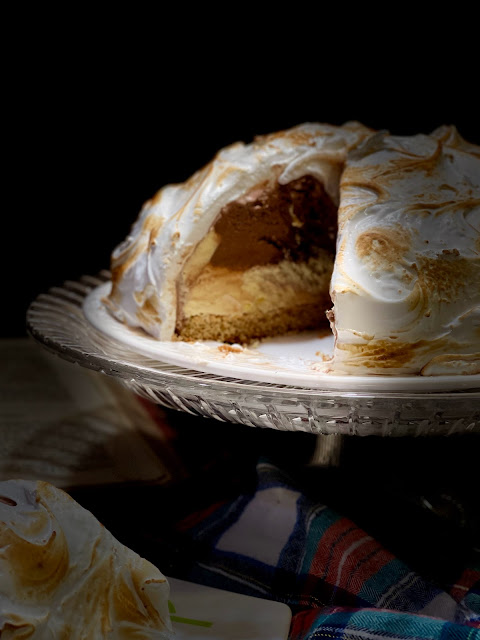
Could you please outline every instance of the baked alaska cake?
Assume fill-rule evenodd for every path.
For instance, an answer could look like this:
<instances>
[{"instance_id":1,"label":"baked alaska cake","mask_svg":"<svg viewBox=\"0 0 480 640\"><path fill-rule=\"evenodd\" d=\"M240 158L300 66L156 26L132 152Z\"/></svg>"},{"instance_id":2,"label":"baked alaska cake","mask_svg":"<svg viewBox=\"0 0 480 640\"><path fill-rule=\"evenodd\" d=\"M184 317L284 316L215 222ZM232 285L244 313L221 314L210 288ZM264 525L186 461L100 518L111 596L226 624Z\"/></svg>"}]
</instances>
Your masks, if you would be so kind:
<instances>
[{"instance_id":1,"label":"baked alaska cake","mask_svg":"<svg viewBox=\"0 0 480 640\"><path fill-rule=\"evenodd\" d=\"M165 640L173 637L168 606L169 582L158 569L116 540L91 513L83 508L64 492L47 483L18 480L0 482L0 637L36 640L124 640L132 639Z\"/></svg>"},{"instance_id":2,"label":"baked alaska cake","mask_svg":"<svg viewBox=\"0 0 480 640\"><path fill-rule=\"evenodd\" d=\"M365 375L480 373L480 148L463 140L454 127L442 127L429 135L393 136L386 132L376 132L354 121L340 126L310 123L257 138L251 144L236 143L220 151L212 161L183 184L165 186L144 206L127 239L111 254L112 288L104 303L118 320L162 340L214 340L241 343L283 333L321 327L328 316L335 339L334 354L329 366L330 373Z\"/></svg>"}]
</instances>

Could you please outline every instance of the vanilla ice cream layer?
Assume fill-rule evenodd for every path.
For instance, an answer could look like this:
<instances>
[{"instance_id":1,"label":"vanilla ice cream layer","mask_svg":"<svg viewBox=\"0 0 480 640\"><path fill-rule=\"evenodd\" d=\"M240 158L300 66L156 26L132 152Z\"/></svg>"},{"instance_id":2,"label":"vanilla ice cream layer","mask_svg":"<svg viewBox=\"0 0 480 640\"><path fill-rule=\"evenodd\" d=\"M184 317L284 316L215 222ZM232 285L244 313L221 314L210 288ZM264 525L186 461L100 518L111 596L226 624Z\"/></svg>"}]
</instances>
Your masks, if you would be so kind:
<instances>
[{"instance_id":1,"label":"vanilla ice cream layer","mask_svg":"<svg viewBox=\"0 0 480 640\"><path fill-rule=\"evenodd\" d=\"M329 285L334 260L326 255L318 258L313 258L303 264L285 261L272 265L259 266L243 271L234 271L221 267L206 266L185 295L182 307L183 311L182 319L201 314L224 315L231 315L250 313L268 313L307 304L313 304L324 298ZM319 308L319 317L324 318L324 313Z\"/></svg>"}]
</instances>

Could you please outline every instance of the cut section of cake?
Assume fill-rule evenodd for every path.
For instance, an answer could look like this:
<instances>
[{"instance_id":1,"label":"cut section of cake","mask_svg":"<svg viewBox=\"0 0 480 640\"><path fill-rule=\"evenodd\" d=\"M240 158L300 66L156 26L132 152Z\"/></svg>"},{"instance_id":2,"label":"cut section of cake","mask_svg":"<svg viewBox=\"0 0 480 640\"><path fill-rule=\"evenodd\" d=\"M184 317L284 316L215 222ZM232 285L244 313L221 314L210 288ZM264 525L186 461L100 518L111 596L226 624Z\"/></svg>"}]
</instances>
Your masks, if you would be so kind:
<instances>
[{"instance_id":1,"label":"cut section of cake","mask_svg":"<svg viewBox=\"0 0 480 640\"><path fill-rule=\"evenodd\" d=\"M340 175L348 152L373 132L359 123L351 122L341 126L307 123L285 131L259 137L251 144L236 143L220 151L212 161L183 184L166 186L145 204L128 238L112 254L112 290L105 302L115 317L130 326L139 328L161 340L213 340L244 343L263 337L327 325L324 311L331 305L328 289L334 262Z\"/></svg>"},{"instance_id":2,"label":"cut section of cake","mask_svg":"<svg viewBox=\"0 0 480 640\"><path fill-rule=\"evenodd\" d=\"M391 375L416 374L428 375L480 373L480 148L463 140L454 127L444 126L430 134L402 137L379 132L350 153L340 183L341 200L338 215L338 235L337 252L331 286L333 308L329 315L336 340L331 371L362 375L374 374Z\"/></svg>"}]
</instances>

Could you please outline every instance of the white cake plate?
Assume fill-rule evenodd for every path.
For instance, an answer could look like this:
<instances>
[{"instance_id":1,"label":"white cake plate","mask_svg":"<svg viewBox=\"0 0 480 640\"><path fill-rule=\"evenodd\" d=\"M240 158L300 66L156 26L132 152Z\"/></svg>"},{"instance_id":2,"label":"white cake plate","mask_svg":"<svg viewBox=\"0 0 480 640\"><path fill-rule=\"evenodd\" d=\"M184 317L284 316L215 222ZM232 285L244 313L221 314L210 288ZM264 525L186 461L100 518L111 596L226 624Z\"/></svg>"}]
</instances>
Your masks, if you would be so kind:
<instances>
[{"instance_id":1,"label":"white cake plate","mask_svg":"<svg viewBox=\"0 0 480 640\"><path fill-rule=\"evenodd\" d=\"M39 296L31 305L27 314L28 332L49 350L70 361L116 377L135 392L161 405L201 416L259 427L325 434L394 436L445 435L464 432L480 431L480 376L397 377L389 376L331 376L325 372L325 361L332 347L331 339L319 337L313 333L266 341L248 349L211 342L186 343L180 342L160 342L138 331L129 329L112 318L100 301L109 289L109 273L105 271L96 277L84 276L78 281L68 281Z\"/></svg>"}]
</instances>

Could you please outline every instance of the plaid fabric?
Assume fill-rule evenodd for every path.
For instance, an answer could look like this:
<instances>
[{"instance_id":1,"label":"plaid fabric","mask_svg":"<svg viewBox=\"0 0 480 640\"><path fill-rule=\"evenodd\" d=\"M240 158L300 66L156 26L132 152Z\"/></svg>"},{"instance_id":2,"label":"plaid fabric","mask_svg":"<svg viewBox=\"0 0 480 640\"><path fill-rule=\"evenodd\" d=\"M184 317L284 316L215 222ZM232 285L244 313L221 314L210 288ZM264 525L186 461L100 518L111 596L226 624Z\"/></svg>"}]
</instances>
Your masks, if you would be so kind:
<instances>
[{"instance_id":1,"label":"plaid fabric","mask_svg":"<svg viewBox=\"0 0 480 640\"><path fill-rule=\"evenodd\" d=\"M231 501L213 505L182 520L177 526L178 534L189 540L195 549L186 579L196 582L249 595L277 600L289 604L293 613L290 640L304 640L316 638L342 639L397 638L480 640L479 567L469 568L448 591L428 582L383 547L369 534L325 505L316 503L304 496L288 476L265 459L257 465L258 483L255 491Z\"/></svg>"},{"instance_id":2,"label":"plaid fabric","mask_svg":"<svg viewBox=\"0 0 480 640\"><path fill-rule=\"evenodd\" d=\"M395 640L400 639L411 640L415 639L428 640L477 640L480 636L480 631L469 625L453 623L436 618L387 610L375 609L361 609L331 608L318 611L312 611L295 616L289 638L291 640L311 640L315 639L344 640Z\"/></svg>"}]
</instances>

